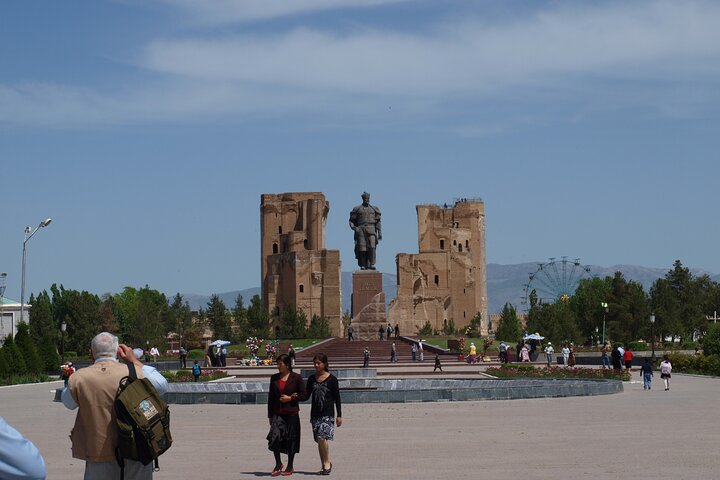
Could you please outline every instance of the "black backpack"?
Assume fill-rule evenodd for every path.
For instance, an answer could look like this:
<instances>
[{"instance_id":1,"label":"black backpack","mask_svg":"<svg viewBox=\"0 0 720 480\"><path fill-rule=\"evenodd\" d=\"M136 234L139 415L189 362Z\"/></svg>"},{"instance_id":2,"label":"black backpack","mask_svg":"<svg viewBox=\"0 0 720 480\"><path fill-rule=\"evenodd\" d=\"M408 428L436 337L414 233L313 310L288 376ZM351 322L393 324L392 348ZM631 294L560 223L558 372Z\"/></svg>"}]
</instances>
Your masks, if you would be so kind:
<instances>
[{"instance_id":1,"label":"black backpack","mask_svg":"<svg viewBox=\"0 0 720 480\"><path fill-rule=\"evenodd\" d=\"M121 378L115 400L116 423L119 433L118 446L116 450L116 457L121 469L121 480L124 478L124 459L139 460L144 466L154 461L154 469L159 470L157 457L169 449L172 444L172 439L169 427L170 420L169 409L149 380L145 378L138 378L134 364L128 364L129 376Z\"/></svg>"}]
</instances>

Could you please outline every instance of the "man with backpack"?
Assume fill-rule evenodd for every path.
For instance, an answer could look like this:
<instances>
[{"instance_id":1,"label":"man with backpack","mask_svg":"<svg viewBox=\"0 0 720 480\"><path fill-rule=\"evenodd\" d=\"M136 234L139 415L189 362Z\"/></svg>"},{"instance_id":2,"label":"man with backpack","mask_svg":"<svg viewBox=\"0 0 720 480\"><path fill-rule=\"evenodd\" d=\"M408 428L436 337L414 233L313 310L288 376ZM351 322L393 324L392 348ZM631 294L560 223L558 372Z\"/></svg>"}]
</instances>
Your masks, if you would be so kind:
<instances>
[{"instance_id":1,"label":"man with backpack","mask_svg":"<svg viewBox=\"0 0 720 480\"><path fill-rule=\"evenodd\" d=\"M63 390L61 398L64 405L70 409L78 409L74 427L71 432L72 456L85 461L85 480L119 479L123 473L125 480L152 479L153 465L149 463L144 465L139 461L125 459L122 471L116 456L119 443L119 428L115 419L116 397L121 379L131 376L129 364L133 368L138 381L147 378L158 394L163 395L167 390L167 380L154 368L141 362L130 347L119 343L117 337L107 332L102 332L92 339L91 352L94 363L88 367L80 369L70 377L68 387Z\"/></svg>"}]
</instances>

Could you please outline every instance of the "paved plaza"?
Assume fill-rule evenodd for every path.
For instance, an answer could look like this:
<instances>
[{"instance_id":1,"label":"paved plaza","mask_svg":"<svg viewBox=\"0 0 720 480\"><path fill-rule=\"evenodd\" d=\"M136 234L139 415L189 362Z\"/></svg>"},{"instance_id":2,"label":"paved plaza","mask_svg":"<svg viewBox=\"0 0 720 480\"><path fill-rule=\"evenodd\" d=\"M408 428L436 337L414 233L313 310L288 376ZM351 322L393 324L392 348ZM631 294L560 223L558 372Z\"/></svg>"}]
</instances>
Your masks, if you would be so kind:
<instances>
[{"instance_id":1,"label":"paved plaza","mask_svg":"<svg viewBox=\"0 0 720 480\"><path fill-rule=\"evenodd\" d=\"M385 404L349 404L343 407L344 423L331 446L332 477L343 479L438 479L442 478L527 479L706 479L719 478L720 416L716 410L720 396L720 379L675 375L670 392L664 392L658 374L652 392L643 391L641 383L626 383L624 393L604 396L480 402ZM160 458L161 470L155 474L155 479L238 479L268 477L273 461L265 440L268 427L265 406L203 405L171 405L174 446ZM49 480L82 479L83 463L71 458L68 435L76 414L53 402L53 390L62 384L56 383L0 388L0 411L2 416L38 445L48 464ZM309 405L301 405L303 436L294 477L314 476L320 464L309 426Z\"/></svg>"}]
</instances>

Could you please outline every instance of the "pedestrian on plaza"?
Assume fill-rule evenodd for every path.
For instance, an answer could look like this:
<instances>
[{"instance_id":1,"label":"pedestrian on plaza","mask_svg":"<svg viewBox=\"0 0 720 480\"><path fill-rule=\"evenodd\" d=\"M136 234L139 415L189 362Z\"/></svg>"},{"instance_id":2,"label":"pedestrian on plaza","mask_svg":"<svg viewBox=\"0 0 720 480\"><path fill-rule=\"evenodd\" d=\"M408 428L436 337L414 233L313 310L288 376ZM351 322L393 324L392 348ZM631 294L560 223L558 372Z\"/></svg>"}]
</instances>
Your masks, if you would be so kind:
<instances>
[{"instance_id":1,"label":"pedestrian on plaza","mask_svg":"<svg viewBox=\"0 0 720 480\"><path fill-rule=\"evenodd\" d=\"M499 359L500 363L505 363L505 360L507 347L505 343L501 341L499 345Z\"/></svg>"},{"instance_id":2,"label":"pedestrian on plaza","mask_svg":"<svg viewBox=\"0 0 720 480\"><path fill-rule=\"evenodd\" d=\"M564 343L562 350L561 350L563 357L563 364L566 369L569 365L569 360L570 350L567 343L565 345Z\"/></svg>"},{"instance_id":3,"label":"pedestrian on plaza","mask_svg":"<svg viewBox=\"0 0 720 480\"><path fill-rule=\"evenodd\" d=\"M568 348L569 348L568 366L573 368L576 364L576 358L575 351L573 343L570 343Z\"/></svg>"},{"instance_id":4,"label":"pedestrian on plaza","mask_svg":"<svg viewBox=\"0 0 720 480\"><path fill-rule=\"evenodd\" d=\"M368 346L366 346L363 352L363 368L367 368L369 367L370 353Z\"/></svg>"},{"instance_id":5,"label":"pedestrian on plaza","mask_svg":"<svg viewBox=\"0 0 720 480\"><path fill-rule=\"evenodd\" d=\"M194 378L194 382L198 382L202 372L202 370L197 360L195 360L192 369L192 373Z\"/></svg>"},{"instance_id":6,"label":"pedestrian on plaza","mask_svg":"<svg viewBox=\"0 0 720 480\"><path fill-rule=\"evenodd\" d=\"M521 362L530 362L529 346L527 344L523 344L520 353Z\"/></svg>"},{"instance_id":7,"label":"pedestrian on plaza","mask_svg":"<svg viewBox=\"0 0 720 480\"><path fill-rule=\"evenodd\" d=\"M624 347L620 344L619 343L618 347L617 347L620 353L621 360L625 359L624 358L625 351Z\"/></svg>"},{"instance_id":8,"label":"pedestrian on plaza","mask_svg":"<svg viewBox=\"0 0 720 480\"><path fill-rule=\"evenodd\" d=\"M467 362L472 365L473 364L477 363L477 350L475 345L474 342L471 342L467 359Z\"/></svg>"},{"instance_id":9,"label":"pedestrian on plaza","mask_svg":"<svg viewBox=\"0 0 720 480\"><path fill-rule=\"evenodd\" d=\"M64 365L61 366L61 378L64 382L64 387L67 387L70 376L75 372L75 368L73 366L72 362L67 361Z\"/></svg>"},{"instance_id":10,"label":"pedestrian on plaza","mask_svg":"<svg viewBox=\"0 0 720 480\"><path fill-rule=\"evenodd\" d=\"M387 341L390 341L392 335L394 330L390 323L388 323L386 329L387 337Z\"/></svg>"},{"instance_id":11,"label":"pedestrian on plaza","mask_svg":"<svg viewBox=\"0 0 720 480\"><path fill-rule=\"evenodd\" d=\"M417 361L417 348L414 342L411 347L411 349L412 361L415 362Z\"/></svg>"},{"instance_id":12,"label":"pedestrian on plaza","mask_svg":"<svg viewBox=\"0 0 720 480\"><path fill-rule=\"evenodd\" d=\"M610 367L610 348L607 342L605 342L602 347L601 350L601 359L603 368L605 368L609 369Z\"/></svg>"},{"instance_id":13,"label":"pedestrian on plaza","mask_svg":"<svg viewBox=\"0 0 720 480\"><path fill-rule=\"evenodd\" d=\"M347 331L348 337L348 341L352 341L354 340L353 335L354 332L352 331L354 330L352 325L351 322L348 326Z\"/></svg>"},{"instance_id":14,"label":"pedestrian on plaza","mask_svg":"<svg viewBox=\"0 0 720 480\"><path fill-rule=\"evenodd\" d=\"M421 338L419 342L418 343L419 362L424 362L424 356L423 341Z\"/></svg>"},{"instance_id":15,"label":"pedestrian on plaza","mask_svg":"<svg viewBox=\"0 0 720 480\"><path fill-rule=\"evenodd\" d=\"M7 423L2 416L0 419L0 479L11 479L44 480L46 477L46 467L45 462L41 454L35 445L29 440L23 437L21 433Z\"/></svg>"},{"instance_id":16,"label":"pedestrian on plaza","mask_svg":"<svg viewBox=\"0 0 720 480\"><path fill-rule=\"evenodd\" d=\"M288 356L290 357L291 361L291 365L294 369L296 361L296 352L292 344L290 344L288 351Z\"/></svg>"},{"instance_id":17,"label":"pedestrian on plaza","mask_svg":"<svg viewBox=\"0 0 720 480\"><path fill-rule=\"evenodd\" d=\"M552 366L553 359L554 349L551 342L549 342L544 350L544 352L546 355L547 364L547 368L551 368Z\"/></svg>"},{"instance_id":18,"label":"pedestrian on plaza","mask_svg":"<svg viewBox=\"0 0 720 480\"><path fill-rule=\"evenodd\" d=\"M150 354L153 358L153 362L156 363L159 357L160 353L157 347L155 346L153 346L150 350Z\"/></svg>"},{"instance_id":19,"label":"pedestrian on plaza","mask_svg":"<svg viewBox=\"0 0 720 480\"><path fill-rule=\"evenodd\" d=\"M206 367L215 367L216 365L216 359L214 351L213 346L208 346L207 352L206 355Z\"/></svg>"},{"instance_id":20,"label":"pedestrian on plaza","mask_svg":"<svg viewBox=\"0 0 720 480\"><path fill-rule=\"evenodd\" d=\"M629 370L631 369L633 359L634 355L629 346L625 349L625 351L623 355L623 359L626 369Z\"/></svg>"},{"instance_id":21,"label":"pedestrian on plaza","mask_svg":"<svg viewBox=\"0 0 720 480\"><path fill-rule=\"evenodd\" d=\"M652 366L649 358L645 356L644 361L642 367L641 365L640 375L643 379L644 390L650 390L652 381L653 373Z\"/></svg>"},{"instance_id":22,"label":"pedestrian on plaza","mask_svg":"<svg viewBox=\"0 0 720 480\"><path fill-rule=\"evenodd\" d=\"M267 436L269 450L273 452L275 463L271 476L291 476L294 472L294 457L300 451L301 429L299 418L299 403L308 399L304 381L300 375L292 371L291 359L287 354L281 354L276 358L278 373L271 376L268 394L268 418L270 426L270 430ZM286 454L288 458L285 470L280 457L281 453Z\"/></svg>"},{"instance_id":23,"label":"pedestrian on plaza","mask_svg":"<svg viewBox=\"0 0 720 480\"><path fill-rule=\"evenodd\" d=\"M611 356L613 369L617 370L621 370L622 368L622 355L618 346L616 346L612 351Z\"/></svg>"},{"instance_id":24,"label":"pedestrian on plaza","mask_svg":"<svg viewBox=\"0 0 720 480\"><path fill-rule=\"evenodd\" d=\"M378 332L380 342L384 340L385 328L382 326L380 326Z\"/></svg>"},{"instance_id":25,"label":"pedestrian on plaza","mask_svg":"<svg viewBox=\"0 0 720 480\"><path fill-rule=\"evenodd\" d=\"M220 364L222 367L226 367L227 363L227 354L228 352L226 347L225 346L221 346L220 353Z\"/></svg>"},{"instance_id":26,"label":"pedestrian on plaza","mask_svg":"<svg viewBox=\"0 0 720 480\"><path fill-rule=\"evenodd\" d=\"M440 359L439 354L436 353L434 363L434 368L433 372L435 372L438 368L442 374L442 372L443 372Z\"/></svg>"},{"instance_id":27,"label":"pedestrian on plaza","mask_svg":"<svg viewBox=\"0 0 720 480\"><path fill-rule=\"evenodd\" d=\"M524 343L522 339L520 339L517 344L516 347L516 360L518 363L522 361L521 354L522 349L524 345Z\"/></svg>"},{"instance_id":28,"label":"pedestrian on plaza","mask_svg":"<svg viewBox=\"0 0 720 480\"><path fill-rule=\"evenodd\" d=\"M394 335L396 339L399 337L400 331L399 324L396 323L394 330Z\"/></svg>"},{"instance_id":29,"label":"pedestrian on plaza","mask_svg":"<svg viewBox=\"0 0 720 480\"><path fill-rule=\"evenodd\" d=\"M391 348L391 360L390 358L391 363L396 363L397 361L397 352L395 342L393 342Z\"/></svg>"},{"instance_id":30,"label":"pedestrian on plaza","mask_svg":"<svg viewBox=\"0 0 720 480\"><path fill-rule=\"evenodd\" d=\"M670 380L671 376L672 368L671 362L669 360L668 355L664 355L663 360L660 364L661 377L663 380L666 392L670 389Z\"/></svg>"},{"instance_id":31,"label":"pedestrian on plaza","mask_svg":"<svg viewBox=\"0 0 720 480\"><path fill-rule=\"evenodd\" d=\"M335 424L339 428L342 424L341 401L338 379L329 372L327 355L320 353L313 356L313 362L316 372L307 379L307 395L312 397L311 404L311 422L314 439L318 445L318 449L321 461L321 469L318 475L330 475L332 468L332 463L329 458L329 446L328 441L334 441Z\"/></svg>"},{"instance_id":32,"label":"pedestrian on plaza","mask_svg":"<svg viewBox=\"0 0 720 480\"><path fill-rule=\"evenodd\" d=\"M166 393L169 383L154 367L143 364L135 355L131 347L118 343L118 338L110 333L102 332L93 338L91 345L91 355L94 361L92 365L81 369L71 376L68 387L63 390L61 397L63 404L69 409L78 409L74 427L71 431L72 457L85 461L84 480L103 480L122 477L116 454L119 433L115 418L115 408L114 403L120 380L129 375L129 369L134 368L138 378L147 378L161 396ZM153 463L144 465L139 461L124 459L124 476L126 480L152 479L153 471Z\"/></svg>"},{"instance_id":33,"label":"pedestrian on plaza","mask_svg":"<svg viewBox=\"0 0 720 480\"><path fill-rule=\"evenodd\" d=\"M182 346L180 346L179 352L180 366L182 369L186 368L187 350Z\"/></svg>"},{"instance_id":34,"label":"pedestrian on plaza","mask_svg":"<svg viewBox=\"0 0 720 480\"><path fill-rule=\"evenodd\" d=\"M537 352L537 341L533 339L531 339L529 343L529 353L531 361L536 361L538 355Z\"/></svg>"}]
</instances>

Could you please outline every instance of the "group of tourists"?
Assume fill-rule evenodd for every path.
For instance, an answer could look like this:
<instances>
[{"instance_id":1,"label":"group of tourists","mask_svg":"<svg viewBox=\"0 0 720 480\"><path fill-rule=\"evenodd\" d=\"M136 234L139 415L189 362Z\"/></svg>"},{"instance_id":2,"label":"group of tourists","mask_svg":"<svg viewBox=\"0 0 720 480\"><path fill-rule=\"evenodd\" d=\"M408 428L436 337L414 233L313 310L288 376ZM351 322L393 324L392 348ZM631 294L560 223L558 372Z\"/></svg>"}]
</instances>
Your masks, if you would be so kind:
<instances>
[{"instance_id":1,"label":"group of tourists","mask_svg":"<svg viewBox=\"0 0 720 480\"><path fill-rule=\"evenodd\" d=\"M400 333L399 324L396 324L394 329L389 322L386 327L380 326L378 330L378 337L381 342L385 340L390 341L394 332L394 338L398 338ZM348 328L348 336L349 340L352 340L352 334L351 325Z\"/></svg>"},{"instance_id":2,"label":"group of tourists","mask_svg":"<svg viewBox=\"0 0 720 480\"><path fill-rule=\"evenodd\" d=\"M567 343L563 344L560 352L562 356L562 363L564 367L572 367L576 365L576 359L574 347L573 343ZM555 352L551 342L548 342L546 348L545 346L544 352L546 355L547 365L549 369L552 365L553 361L553 356Z\"/></svg>"},{"instance_id":3,"label":"group of tourists","mask_svg":"<svg viewBox=\"0 0 720 480\"><path fill-rule=\"evenodd\" d=\"M628 370L630 370L633 362L634 355L629 346L623 347L620 343L613 348L605 341L601 349L601 360L603 368L612 368L616 370L622 370L623 366Z\"/></svg>"},{"instance_id":4,"label":"group of tourists","mask_svg":"<svg viewBox=\"0 0 720 480\"><path fill-rule=\"evenodd\" d=\"M314 439L317 444L321 462L321 468L318 475L330 475L332 467L329 456L329 442L334 439L335 426L342 426L341 400L338 379L329 372L327 355L320 353L313 357L315 372L305 383L299 374L293 371L290 356L283 354L276 358L278 372L271 377L268 398L268 416L270 430L267 436L269 450L273 452L275 464L270 476L291 476L294 472L294 457L300 450L301 428L299 417L299 403L312 397L310 419ZM281 454L287 455L287 465L282 464Z\"/></svg>"},{"instance_id":5,"label":"group of tourists","mask_svg":"<svg viewBox=\"0 0 720 480\"><path fill-rule=\"evenodd\" d=\"M643 379L643 386L644 390L651 390L653 373L651 358L645 357L640 370L640 375ZM667 355L664 355L659 367L664 386L667 392L670 388L670 382L672 370L672 365Z\"/></svg>"}]
</instances>

